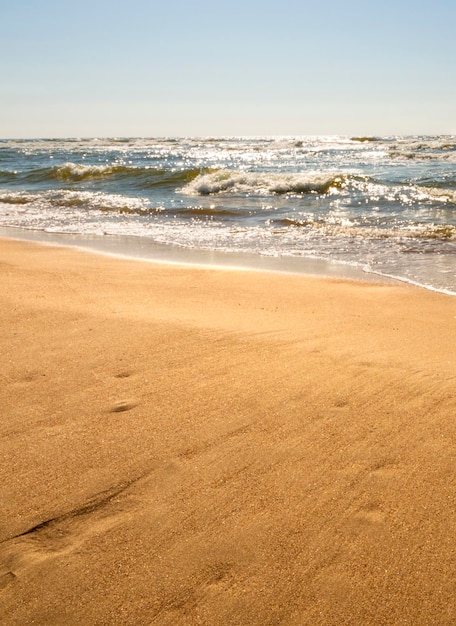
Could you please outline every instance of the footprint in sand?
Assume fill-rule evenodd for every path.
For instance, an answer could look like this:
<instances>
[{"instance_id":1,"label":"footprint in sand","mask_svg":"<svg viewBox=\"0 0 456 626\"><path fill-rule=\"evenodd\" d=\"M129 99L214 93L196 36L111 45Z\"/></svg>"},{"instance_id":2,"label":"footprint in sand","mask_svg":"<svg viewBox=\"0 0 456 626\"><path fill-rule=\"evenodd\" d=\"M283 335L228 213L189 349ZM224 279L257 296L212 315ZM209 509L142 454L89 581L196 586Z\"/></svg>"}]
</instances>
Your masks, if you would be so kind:
<instances>
[{"instance_id":1,"label":"footprint in sand","mask_svg":"<svg viewBox=\"0 0 456 626\"><path fill-rule=\"evenodd\" d=\"M376 535L385 531L384 523L386 515L379 504L369 504L359 508L345 519L344 526L350 537L355 538L361 536L372 535Z\"/></svg>"},{"instance_id":2,"label":"footprint in sand","mask_svg":"<svg viewBox=\"0 0 456 626\"><path fill-rule=\"evenodd\" d=\"M124 378L127 378L133 375L133 371L125 370L126 371L122 371L115 375L115 377L120 379Z\"/></svg>"},{"instance_id":3,"label":"footprint in sand","mask_svg":"<svg viewBox=\"0 0 456 626\"><path fill-rule=\"evenodd\" d=\"M116 413L125 412L130 410L138 406L138 404L134 402L128 401L119 401L112 406L109 411L111 413Z\"/></svg>"},{"instance_id":4,"label":"footprint in sand","mask_svg":"<svg viewBox=\"0 0 456 626\"><path fill-rule=\"evenodd\" d=\"M371 504L360 508L354 517L361 522L365 522L374 524L383 522L386 514L382 510L378 504Z\"/></svg>"},{"instance_id":5,"label":"footprint in sand","mask_svg":"<svg viewBox=\"0 0 456 626\"><path fill-rule=\"evenodd\" d=\"M9 571L0 576L0 590L4 589L6 587L16 579L16 575L13 572Z\"/></svg>"}]
</instances>

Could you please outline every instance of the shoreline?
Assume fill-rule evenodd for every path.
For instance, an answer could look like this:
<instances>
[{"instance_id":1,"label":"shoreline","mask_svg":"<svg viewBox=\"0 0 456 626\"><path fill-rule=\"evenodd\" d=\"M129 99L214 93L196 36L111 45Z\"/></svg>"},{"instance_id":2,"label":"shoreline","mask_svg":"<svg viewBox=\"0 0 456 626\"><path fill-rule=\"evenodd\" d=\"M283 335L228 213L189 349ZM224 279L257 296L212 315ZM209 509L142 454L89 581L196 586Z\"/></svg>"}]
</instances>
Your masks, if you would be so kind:
<instances>
[{"instance_id":1,"label":"shoreline","mask_svg":"<svg viewBox=\"0 0 456 626\"><path fill-rule=\"evenodd\" d=\"M454 467L456 310L454 298L399 283L360 282L310 276L146 263L87 253L77 249L6 239L0 241L0 268L3 286L0 302L1 451L0 572L0 621L7 626L30 623L52 625L106 624L178 626L224 624L314 626L451 623L455 621L456 532Z\"/></svg>"},{"instance_id":2,"label":"shoreline","mask_svg":"<svg viewBox=\"0 0 456 626\"><path fill-rule=\"evenodd\" d=\"M407 284L424 290L455 297L456 292L413 281L404 277L385 274L353 265L319 258L283 256L276 257L259 255L245 252L230 252L187 248L154 242L141 237L109 235L99 236L87 236L63 233L51 233L14 227L0 227L0 238L40 243L44 245L65 246L114 258L185 267L265 272L308 276L390 284Z\"/></svg>"},{"instance_id":3,"label":"shoreline","mask_svg":"<svg viewBox=\"0 0 456 626\"><path fill-rule=\"evenodd\" d=\"M158 243L141 237L108 235L102 236L88 236L30 230L14 227L0 227L0 238L13 239L60 246L68 246L117 258L180 266L220 269L256 271L303 275L351 280L358 280L364 282L407 282L396 278L374 273L353 265L309 257L265 256L244 252L228 252L212 250L200 250Z\"/></svg>"}]
</instances>

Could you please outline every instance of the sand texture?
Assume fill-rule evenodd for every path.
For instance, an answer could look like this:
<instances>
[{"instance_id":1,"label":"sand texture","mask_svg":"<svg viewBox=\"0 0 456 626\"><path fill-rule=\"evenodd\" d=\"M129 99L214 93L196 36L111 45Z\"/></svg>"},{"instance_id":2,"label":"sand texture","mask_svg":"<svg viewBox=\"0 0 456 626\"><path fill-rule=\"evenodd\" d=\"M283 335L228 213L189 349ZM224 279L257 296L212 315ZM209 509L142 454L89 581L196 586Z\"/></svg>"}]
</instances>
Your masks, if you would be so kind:
<instances>
[{"instance_id":1,"label":"sand texture","mask_svg":"<svg viewBox=\"0 0 456 626\"><path fill-rule=\"evenodd\" d=\"M456 624L456 298L401 285L362 284L274 274L163 266L104 257L72 250L0 239L0 391L1 395L0 620L1 626L60 625L185 626L446 625Z\"/></svg>"}]
</instances>

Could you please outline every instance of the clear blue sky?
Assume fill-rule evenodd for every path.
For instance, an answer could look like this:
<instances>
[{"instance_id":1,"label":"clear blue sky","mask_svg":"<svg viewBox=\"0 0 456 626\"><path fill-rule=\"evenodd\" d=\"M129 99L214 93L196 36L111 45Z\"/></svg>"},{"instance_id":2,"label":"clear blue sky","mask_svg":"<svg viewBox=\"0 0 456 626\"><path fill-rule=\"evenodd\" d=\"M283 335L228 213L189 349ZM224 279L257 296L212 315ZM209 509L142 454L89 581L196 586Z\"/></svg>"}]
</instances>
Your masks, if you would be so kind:
<instances>
[{"instance_id":1,"label":"clear blue sky","mask_svg":"<svg viewBox=\"0 0 456 626\"><path fill-rule=\"evenodd\" d=\"M227 135L387 134L456 133L456 0L384 0L380 1L292 0L173 1L139 0L81 0L72 3L50 0L0 0L0 137L138 136Z\"/></svg>"}]
</instances>

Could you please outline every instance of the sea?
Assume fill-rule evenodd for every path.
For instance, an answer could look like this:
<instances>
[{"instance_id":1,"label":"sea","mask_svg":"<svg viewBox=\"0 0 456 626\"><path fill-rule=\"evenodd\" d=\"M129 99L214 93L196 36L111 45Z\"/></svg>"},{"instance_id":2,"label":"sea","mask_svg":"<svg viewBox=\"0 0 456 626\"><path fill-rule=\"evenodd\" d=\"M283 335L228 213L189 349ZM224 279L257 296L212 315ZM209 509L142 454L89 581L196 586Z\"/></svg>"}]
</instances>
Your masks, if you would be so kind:
<instances>
[{"instance_id":1,"label":"sea","mask_svg":"<svg viewBox=\"0 0 456 626\"><path fill-rule=\"evenodd\" d=\"M374 277L404 281L456 296L456 136L389 136L383 137L309 136L301 137L119 138L96 138L0 140L0 235L91 246L112 253L147 258L253 267L329 275Z\"/></svg>"}]
</instances>

